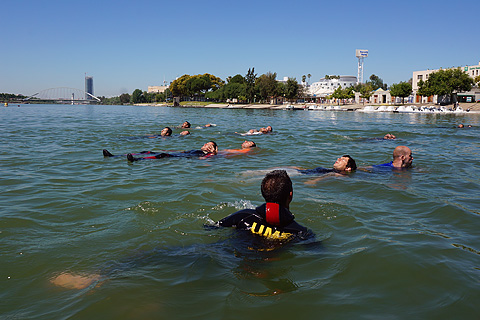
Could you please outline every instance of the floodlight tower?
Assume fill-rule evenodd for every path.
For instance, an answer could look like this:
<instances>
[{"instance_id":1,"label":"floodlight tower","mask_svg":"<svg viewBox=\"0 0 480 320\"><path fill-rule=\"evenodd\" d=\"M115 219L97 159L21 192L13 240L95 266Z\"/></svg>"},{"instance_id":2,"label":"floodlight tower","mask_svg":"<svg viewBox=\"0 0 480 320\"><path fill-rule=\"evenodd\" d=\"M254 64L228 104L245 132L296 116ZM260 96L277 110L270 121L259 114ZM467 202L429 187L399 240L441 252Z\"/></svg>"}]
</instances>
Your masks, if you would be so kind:
<instances>
[{"instance_id":1,"label":"floodlight tower","mask_svg":"<svg viewBox=\"0 0 480 320\"><path fill-rule=\"evenodd\" d=\"M356 49L356 56L358 59L358 67L357 80L357 84L362 83L363 83L363 70L364 58L368 57L368 50L366 50Z\"/></svg>"}]
</instances>

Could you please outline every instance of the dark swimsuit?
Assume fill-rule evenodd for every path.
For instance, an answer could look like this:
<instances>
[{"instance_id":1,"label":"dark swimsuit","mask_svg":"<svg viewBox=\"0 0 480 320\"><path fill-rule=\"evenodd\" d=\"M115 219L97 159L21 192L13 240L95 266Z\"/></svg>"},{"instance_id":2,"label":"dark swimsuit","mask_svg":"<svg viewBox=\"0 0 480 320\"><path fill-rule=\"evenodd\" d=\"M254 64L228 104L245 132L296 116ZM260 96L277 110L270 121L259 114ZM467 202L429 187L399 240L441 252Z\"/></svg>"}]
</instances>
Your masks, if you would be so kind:
<instances>
[{"instance_id":1,"label":"dark swimsuit","mask_svg":"<svg viewBox=\"0 0 480 320\"><path fill-rule=\"evenodd\" d=\"M337 172L336 170L332 169L325 168L321 167L319 167L312 169L298 170L301 174L305 174L309 175L314 174L324 174L333 172Z\"/></svg>"},{"instance_id":2,"label":"dark swimsuit","mask_svg":"<svg viewBox=\"0 0 480 320\"><path fill-rule=\"evenodd\" d=\"M286 208L275 203L266 203L254 209L244 209L236 212L224 218L218 222L218 225L224 227L235 227L241 230L248 230L252 233L266 238L272 240L291 240L295 238L300 240L304 240L314 236L313 232L297 223L294 219L294 215Z\"/></svg>"},{"instance_id":3,"label":"dark swimsuit","mask_svg":"<svg viewBox=\"0 0 480 320\"><path fill-rule=\"evenodd\" d=\"M146 159L159 159L169 157L209 157L214 155L214 153L206 153L201 150L191 150L189 151L178 152L170 153L159 153L152 156L149 156L140 158L136 158L135 160Z\"/></svg>"}]
</instances>

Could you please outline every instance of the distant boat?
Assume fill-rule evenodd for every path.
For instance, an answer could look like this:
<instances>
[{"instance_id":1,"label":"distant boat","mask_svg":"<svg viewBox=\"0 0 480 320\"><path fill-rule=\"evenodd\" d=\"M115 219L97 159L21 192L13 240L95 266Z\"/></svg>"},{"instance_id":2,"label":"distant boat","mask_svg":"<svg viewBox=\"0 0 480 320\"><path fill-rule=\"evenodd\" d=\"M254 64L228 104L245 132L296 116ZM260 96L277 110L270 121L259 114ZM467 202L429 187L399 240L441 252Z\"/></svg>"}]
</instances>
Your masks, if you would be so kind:
<instances>
[{"instance_id":1,"label":"distant boat","mask_svg":"<svg viewBox=\"0 0 480 320\"><path fill-rule=\"evenodd\" d=\"M324 106L312 105L311 105L307 108L310 110L323 110L325 109Z\"/></svg>"}]
</instances>

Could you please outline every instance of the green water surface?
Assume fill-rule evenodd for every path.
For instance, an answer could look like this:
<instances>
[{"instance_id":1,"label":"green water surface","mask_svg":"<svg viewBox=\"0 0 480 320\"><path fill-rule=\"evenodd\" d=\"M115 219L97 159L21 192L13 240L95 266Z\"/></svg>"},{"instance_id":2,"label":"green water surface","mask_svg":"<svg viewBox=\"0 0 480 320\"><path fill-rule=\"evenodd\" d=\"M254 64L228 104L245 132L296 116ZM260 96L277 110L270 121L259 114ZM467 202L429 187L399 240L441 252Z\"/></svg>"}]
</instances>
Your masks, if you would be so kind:
<instances>
[{"instance_id":1,"label":"green water surface","mask_svg":"<svg viewBox=\"0 0 480 320\"><path fill-rule=\"evenodd\" d=\"M309 111L111 106L22 105L0 109L0 179L1 317L7 319L420 319L478 319L480 291L479 183L480 179L480 114L426 114L368 113L340 111ZM330 177L309 185L312 176L293 174L294 196L291 208L298 222L314 230L320 245L295 244L273 252L250 252L239 247L238 233L231 229L209 230L203 226L243 208L252 208L262 203L259 184L265 173L275 167L299 166L304 168L331 167L339 156L350 153L360 167L388 162L396 145L407 145L413 150L414 168L404 171L381 170L372 172L358 171L346 177ZM102 148L117 154L147 150L196 150L209 140L216 141L220 150L238 148L245 139L253 139L260 148L252 153L233 157L213 157L205 160L172 158L128 163L125 157L103 158ZM64 272L83 275L101 274L103 279L82 290L60 288L49 281ZM169 138L147 138L147 134L158 134L163 127L179 125L187 120L192 124L191 136L179 136L180 128ZM273 134L245 137L234 133L267 126L273 126ZM373 140L389 132L399 138L393 141ZM473 128L455 129L457 123L472 124ZM194 128L207 123L217 124L210 128Z\"/></svg>"}]
</instances>

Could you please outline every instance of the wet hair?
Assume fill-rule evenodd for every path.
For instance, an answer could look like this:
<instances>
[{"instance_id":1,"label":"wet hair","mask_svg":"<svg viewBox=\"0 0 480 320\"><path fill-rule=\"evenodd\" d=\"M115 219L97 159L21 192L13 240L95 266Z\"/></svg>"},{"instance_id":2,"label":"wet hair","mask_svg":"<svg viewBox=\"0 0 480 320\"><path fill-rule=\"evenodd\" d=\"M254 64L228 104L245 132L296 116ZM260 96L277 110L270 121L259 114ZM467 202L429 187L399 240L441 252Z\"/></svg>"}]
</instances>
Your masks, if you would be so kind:
<instances>
[{"instance_id":1,"label":"wet hair","mask_svg":"<svg viewBox=\"0 0 480 320\"><path fill-rule=\"evenodd\" d=\"M216 149L217 149L217 145L216 142L212 141L209 141L209 143L213 143L213 144L215 148Z\"/></svg>"},{"instance_id":2,"label":"wet hair","mask_svg":"<svg viewBox=\"0 0 480 320\"><path fill-rule=\"evenodd\" d=\"M244 141L242 144L242 148L251 148L256 147L256 146L255 142L251 141ZM243 145L245 145L247 144L250 146L246 147Z\"/></svg>"},{"instance_id":3,"label":"wet hair","mask_svg":"<svg viewBox=\"0 0 480 320\"><path fill-rule=\"evenodd\" d=\"M293 191L292 181L285 170L275 170L267 174L262 181L261 188L261 192L266 202L277 203L281 205L285 206L290 193Z\"/></svg>"},{"instance_id":4,"label":"wet hair","mask_svg":"<svg viewBox=\"0 0 480 320\"><path fill-rule=\"evenodd\" d=\"M167 131L166 135L171 135L172 133L172 129L169 127L165 127L162 131L165 129L167 129Z\"/></svg>"},{"instance_id":5,"label":"wet hair","mask_svg":"<svg viewBox=\"0 0 480 320\"><path fill-rule=\"evenodd\" d=\"M344 155L342 156L348 158L348 159L347 163L346 168L351 168L352 172L353 171L357 169L357 166L355 160L350 156L348 155Z\"/></svg>"},{"instance_id":6,"label":"wet hair","mask_svg":"<svg viewBox=\"0 0 480 320\"><path fill-rule=\"evenodd\" d=\"M182 123L182 127L185 128L190 128L191 126L191 124L187 121L185 121L183 125ZM185 127L184 125L185 123Z\"/></svg>"}]
</instances>

